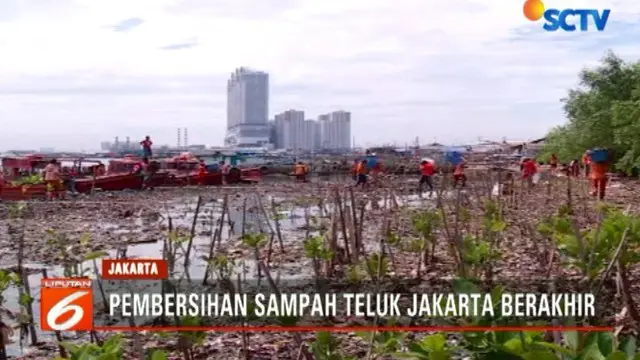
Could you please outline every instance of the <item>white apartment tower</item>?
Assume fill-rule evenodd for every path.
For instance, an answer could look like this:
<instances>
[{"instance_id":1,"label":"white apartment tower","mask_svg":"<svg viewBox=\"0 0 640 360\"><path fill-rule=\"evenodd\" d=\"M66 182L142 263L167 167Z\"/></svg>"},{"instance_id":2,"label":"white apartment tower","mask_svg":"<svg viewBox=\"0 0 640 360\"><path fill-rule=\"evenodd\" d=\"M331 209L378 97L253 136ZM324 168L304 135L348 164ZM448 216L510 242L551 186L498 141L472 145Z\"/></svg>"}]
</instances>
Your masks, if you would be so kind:
<instances>
[{"instance_id":1,"label":"white apartment tower","mask_svg":"<svg viewBox=\"0 0 640 360\"><path fill-rule=\"evenodd\" d=\"M267 124L268 116L269 90L269 77L267 73L242 67L233 72L227 84L227 134L225 138L225 146L263 146L269 142L269 129Z\"/></svg>"},{"instance_id":2,"label":"white apartment tower","mask_svg":"<svg viewBox=\"0 0 640 360\"><path fill-rule=\"evenodd\" d=\"M291 109L282 113L275 115L275 122L277 143L276 148L295 150L303 150L308 148L305 140L307 137L305 133L306 128L304 111Z\"/></svg>"},{"instance_id":3,"label":"white apartment tower","mask_svg":"<svg viewBox=\"0 0 640 360\"><path fill-rule=\"evenodd\" d=\"M342 110L318 116L318 121L320 125L320 139L321 147L325 149L347 149L351 148L351 113Z\"/></svg>"}]
</instances>

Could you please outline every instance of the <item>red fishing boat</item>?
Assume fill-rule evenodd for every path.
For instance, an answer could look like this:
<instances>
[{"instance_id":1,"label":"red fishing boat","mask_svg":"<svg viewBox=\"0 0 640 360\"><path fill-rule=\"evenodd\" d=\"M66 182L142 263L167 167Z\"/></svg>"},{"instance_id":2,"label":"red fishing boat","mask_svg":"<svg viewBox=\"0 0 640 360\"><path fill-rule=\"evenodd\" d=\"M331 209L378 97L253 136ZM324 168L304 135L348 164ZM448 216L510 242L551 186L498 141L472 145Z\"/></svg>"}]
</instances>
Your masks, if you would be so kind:
<instances>
[{"instance_id":1,"label":"red fishing boat","mask_svg":"<svg viewBox=\"0 0 640 360\"><path fill-rule=\"evenodd\" d=\"M200 160L188 152L172 158L151 161L150 166L155 170L145 185L149 187L163 187L197 185L215 186L223 184L223 175L219 169L208 169L202 177L199 172ZM115 191L129 189L141 189L143 185L143 177L140 171L143 165L143 159L134 155L128 155L123 158L110 161L105 174L75 180L75 190L81 193L90 192L94 189L100 189L104 191ZM261 175L260 169L240 169L232 167L224 180L229 184L252 182L258 182Z\"/></svg>"},{"instance_id":2,"label":"red fishing boat","mask_svg":"<svg viewBox=\"0 0 640 360\"><path fill-rule=\"evenodd\" d=\"M207 166L207 170L202 178L199 173L200 160L190 153L184 153L172 158L160 161L160 172L165 172L169 174L172 179L171 183L173 184L177 181L179 185L194 185L198 184L207 185L223 185L223 179L227 184L248 183L258 182L261 178L262 174L259 168L254 168L242 169L235 166L231 166L227 174L223 176L221 169L217 166Z\"/></svg>"},{"instance_id":3,"label":"red fishing boat","mask_svg":"<svg viewBox=\"0 0 640 360\"><path fill-rule=\"evenodd\" d=\"M103 173L97 167L92 167L90 176L80 178L75 180L75 190L80 193L86 193L98 189L105 191L118 191L128 189L140 189L142 186L142 176L136 173L136 167L141 167L142 161L136 157L132 156L125 156L123 159L111 160L108 166Z\"/></svg>"},{"instance_id":4,"label":"red fishing boat","mask_svg":"<svg viewBox=\"0 0 640 360\"><path fill-rule=\"evenodd\" d=\"M46 186L40 177L36 177L44 168L51 159L41 155L27 155L23 157L8 157L2 159L2 170L0 173L4 172L0 178L0 199L14 201L27 200L46 197ZM26 183L20 179L27 179Z\"/></svg>"}]
</instances>

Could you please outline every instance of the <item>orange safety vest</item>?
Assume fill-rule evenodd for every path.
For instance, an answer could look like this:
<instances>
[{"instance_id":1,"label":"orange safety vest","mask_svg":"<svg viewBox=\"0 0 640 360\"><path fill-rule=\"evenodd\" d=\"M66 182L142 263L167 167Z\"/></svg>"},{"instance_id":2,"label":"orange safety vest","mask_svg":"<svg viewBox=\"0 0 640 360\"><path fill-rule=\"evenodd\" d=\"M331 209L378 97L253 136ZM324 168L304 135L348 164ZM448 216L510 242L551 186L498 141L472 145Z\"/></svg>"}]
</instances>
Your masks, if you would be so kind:
<instances>
[{"instance_id":1,"label":"orange safety vest","mask_svg":"<svg viewBox=\"0 0 640 360\"><path fill-rule=\"evenodd\" d=\"M537 166L535 162L536 161L531 160L527 161L523 164L523 176L528 177L532 176L537 173Z\"/></svg>"},{"instance_id":2,"label":"orange safety vest","mask_svg":"<svg viewBox=\"0 0 640 360\"><path fill-rule=\"evenodd\" d=\"M434 165L429 162L427 162L421 166L421 171L422 175L427 176L431 176L435 174L435 170Z\"/></svg>"},{"instance_id":3,"label":"orange safety vest","mask_svg":"<svg viewBox=\"0 0 640 360\"><path fill-rule=\"evenodd\" d=\"M454 175L463 175L464 173L464 165L465 164L461 163L456 166L454 171Z\"/></svg>"},{"instance_id":4,"label":"orange safety vest","mask_svg":"<svg viewBox=\"0 0 640 360\"><path fill-rule=\"evenodd\" d=\"M358 175L362 175L366 174L366 168L365 164L361 163L359 163L357 167L356 171Z\"/></svg>"},{"instance_id":5,"label":"orange safety vest","mask_svg":"<svg viewBox=\"0 0 640 360\"><path fill-rule=\"evenodd\" d=\"M305 166L301 164L297 164L295 168L295 174L298 175L304 175L305 173Z\"/></svg>"},{"instance_id":6,"label":"orange safety vest","mask_svg":"<svg viewBox=\"0 0 640 360\"><path fill-rule=\"evenodd\" d=\"M608 170L608 164L606 163L592 163L591 166L591 171L590 175L591 179L596 180L601 180L606 178L606 174Z\"/></svg>"}]
</instances>

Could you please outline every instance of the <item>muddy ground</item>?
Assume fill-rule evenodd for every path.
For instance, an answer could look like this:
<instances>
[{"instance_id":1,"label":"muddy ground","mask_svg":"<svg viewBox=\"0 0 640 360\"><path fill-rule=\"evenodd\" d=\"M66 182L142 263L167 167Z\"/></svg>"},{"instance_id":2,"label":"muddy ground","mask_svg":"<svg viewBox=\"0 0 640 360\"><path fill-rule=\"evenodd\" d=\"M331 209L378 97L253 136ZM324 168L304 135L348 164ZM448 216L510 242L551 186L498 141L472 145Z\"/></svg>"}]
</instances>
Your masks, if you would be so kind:
<instances>
[{"instance_id":1,"label":"muddy ground","mask_svg":"<svg viewBox=\"0 0 640 360\"><path fill-rule=\"evenodd\" d=\"M220 244L215 250L243 264L241 270L248 279L257 275L253 251L241 241L243 212L245 208L245 232L272 232L277 218L282 240L274 235L271 245L260 249L260 260L268 264L271 272L281 278L309 279L313 277L311 260L306 257L302 240L329 226L335 191L339 191L346 203L350 202L346 181L301 184L273 183L251 187L158 189L148 192L99 193L63 201L29 203L19 218L11 218L15 205L0 203L0 267L15 268L20 260L33 274L30 281L35 300L42 269L47 269L48 276L61 275L65 264L82 261L86 255L96 251L105 251L112 257L125 250L128 257L161 257L163 244L168 235L170 218L172 228L185 235L189 235L197 205L197 198L201 197L200 211L196 222L193 259L188 270L193 278L202 278L206 264L199 258L207 254L227 198L226 212L230 214L224 222ZM546 279L552 277L579 277L577 272L562 265L562 257L549 254L530 231L538 218L551 214L569 201L566 180L553 178L550 185L544 183L509 200L500 200L509 204L508 226L499 245L503 256L496 262L493 271L496 281L516 281L520 279ZM494 178L475 176L460 195L450 189L429 198L415 195L416 179L394 178L383 181L379 188L354 192L358 202L368 202L364 214L362 236L365 253L378 252L382 232L390 226L400 237L415 238L409 215L417 209L435 208L439 199L452 213L456 202L466 204L475 220L482 216L476 211L491 192ZM281 333L270 334L248 333L248 349L252 359L296 359L300 350L291 334ZM243 336L239 333L209 333L203 345L195 347L195 359L224 359L243 355ZM456 267L446 244L444 229L437 232L438 239L434 261L421 271L420 280L455 277ZM640 213L640 181L613 181L609 188L607 203ZM586 183L573 182L571 197L581 227L593 226L596 221L595 200L588 196ZM17 344L18 330L8 350L10 355L25 359L51 359L58 353L51 334L39 333L40 346L20 348ZM400 279L417 278L418 258L415 254L397 251L388 275ZM167 338L157 334L141 333L144 348L165 348L177 359L182 358L176 351L176 336ZM363 358L368 350L368 343L354 334L341 334L342 349L345 354ZM640 270L637 266L629 270L635 299L640 293ZM11 290L5 295L7 307L16 311L18 307ZM623 306L620 298L612 295L612 312L618 312ZM319 220L313 224L307 224L305 213ZM301 334L303 341L311 342L314 334ZM16 236L24 236L22 255ZM335 271L338 277L344 267L338 264ZM84 267L91 270L93 264L85 263ZM72 340L76 334L63 334ZM440 187L450 186L445 180ZM37 310L33 317L39 321Z\"/></svg>"}]
</instances>

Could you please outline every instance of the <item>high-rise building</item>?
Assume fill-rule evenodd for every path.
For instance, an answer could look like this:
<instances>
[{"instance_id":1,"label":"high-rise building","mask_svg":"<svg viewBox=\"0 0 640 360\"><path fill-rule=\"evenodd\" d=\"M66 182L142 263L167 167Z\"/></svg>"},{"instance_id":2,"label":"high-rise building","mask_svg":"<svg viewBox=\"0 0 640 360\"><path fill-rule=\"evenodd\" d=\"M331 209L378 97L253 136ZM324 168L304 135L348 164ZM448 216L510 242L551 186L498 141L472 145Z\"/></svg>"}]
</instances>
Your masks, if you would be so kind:
<instances>
[{"instance_id":1,"label":"high-rise building","mask_svg":"<svg viewBox=\"0 0 640 360\"><path fill-rule=\"evenodd\" d=\"M275 115L276 131L276 136L278 140L277 148L295 150L299 150L303 149L304 138L305 118L304 111L291 109L282 113Z\"/></svg>"},{"instance_id":2,"label":"high-rise building","mask_svg":"<svg viewBox=\"0 0 640 360\"><path fill-rule=\"evenodd\" d=\"M227 146L263 146L269 142L269 129L267 124L268 116L269 90L269 78L267 73L242 67L233 72L227 84L227 134L224 141Z\"/></svg>"},{"instance_id":3,"label":"high-rise building","mask_svg":"<svg viewBox=\"0 0 640 360\"><path fill-rule=\"evenodd\" d=\"M318 121L320 124L320 139L321 147L325 149L347 149L351 148L351 113L342 110L318 116Z\"/></svg>"}]
</instances>

